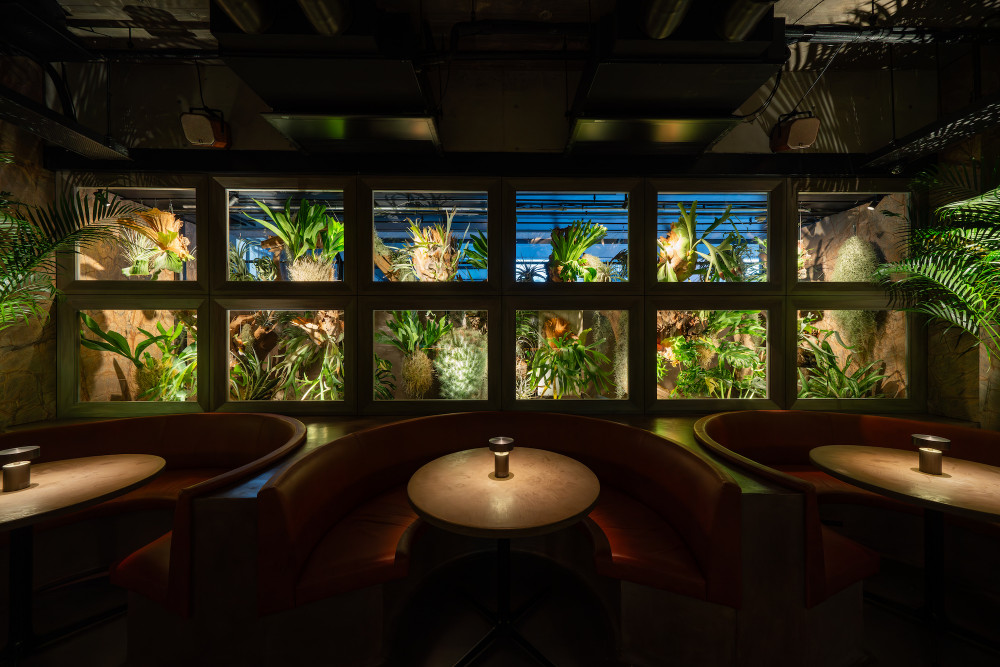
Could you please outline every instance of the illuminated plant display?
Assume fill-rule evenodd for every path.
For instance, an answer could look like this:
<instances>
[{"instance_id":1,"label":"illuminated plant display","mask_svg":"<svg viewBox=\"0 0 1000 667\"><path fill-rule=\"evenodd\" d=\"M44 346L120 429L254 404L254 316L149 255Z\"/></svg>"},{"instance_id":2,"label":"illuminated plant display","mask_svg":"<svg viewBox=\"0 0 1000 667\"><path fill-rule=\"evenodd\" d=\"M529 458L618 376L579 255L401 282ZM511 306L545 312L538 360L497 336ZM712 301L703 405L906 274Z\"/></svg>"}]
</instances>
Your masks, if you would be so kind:
<instances>
[{"instance_id":1,"label":"illuminated plant display","mask_svg":"<svg viewBox=\"0 0 1000 667\"><path fill-rule=\"evenodd\" d=\"M88 247L80 254L78 262L80 279L87 280L192 281L197 279L196 248L197 230L195 189L111 188L97 191L79 190L81 195L97 196L119 212L114 216L117 223L116 237L103 243Z\"/></svg>"},{"instance_id":2,"label":"illuminated plant display","mask_svg":"<svg viewBox=\"0 0 1000 667\"><path fill-rule=\"evenodd\" d=\"M373 232L373 277L376 282L425 282L486 281L488 267L487 208L487 192L414 192L374 191L373 196L374 227Z\"/></svg>"},{"instance_id":3,"label":"illuminated plant display","mask_svg":"<svg viewBox=\"0 0 1000 667\"><path fill-rule=\"evenodd\" d=\"M80 401L188 401L197 399L197 321L195 311L179 311L106 310L80 312Z\"/></svg>"},{"instance_id":4,"label":"illuminated plant display","mask_svg":"<svg viewBox=\"0 0 1000 667\"><path fill-rule=\"evenodd\" d=\"M797 356L798 396L802 398L900 398L906 396L905 343L905 319L903 313L894 311L845 310L799 311L798 324L798 352Z\"/></svg>"},{"instance_id":5,"label":"illuminated plant display","mask_svg":"<svg viewBox=\"0 0 1000 667\"><path fill-rule=\"evenodd\" d=\"M229 190L229 245L227 250L228 280L235 282L265 281L328 282L342 279L345 247L343 192L253 191Z\"/></svg>"},{"instance_id":6,"label":"illuminated plant display","mask_svg":"<svg viewBox=\"0 0 1000 667\"><path fill-rule=\"evenodd\" d=\"M373 399L378 400L404 399L409 400L432 399L482 400L487 398L487 315L485 311L375 311L374 319Z\"/></svg>"},{"instance_id":7,"label":"illuminated plant display","mask_svg":"<svg viewBox=\"0 0 1000 667\"><path fill-rule=\"evenodd\" d=\"M230 399L238 401L264 400L285 401L339 401L344 399L344 312L337 310L294 311L285 310L259 310L255 311L230 311L229 316L229 361Z\"/></svg>"},{"instance_id":8,"label":"illuminated plant display","mask_svg":"<svg viewBox=\"0 0 1000 667\"><path fill-rule=\"evenodd\" d=\"M766 313L759 310L727 310L679 311L663 310L657 312L656 359L657 397L663 399L704 398L733 399L763 398L767 396L767 372Z\"/></svg>"},{"instance_id":9,"label":"illuminated plant display","mask_svg":"<svg viewBox=\"0 0 1000 667\"><path fill-rule=\"evenodd\" d=\"M518 400L575 398L580 399L608 398L623 399L628 398L628 311L568 310L536 311L518 310L515 314L515 395Z\"/></svg>"},{"instance_id":10,"label":"illuminated plant display","mask_svg":"<svg viewBox=\"0 0 1000 667\"><path fill-rule=\"evenodd\" d=\"M628 250L628 194L623 192L540 192L518 191L516 197L516 259L515 278L518 282L623 282L629 279Z\"/></svg>"},{"instance_id":11,"label":"illuminated plant display","mask_svg":"<svg viewBox=\"0 0 1000 667\"><path fill-rule=\"evenodd\" d=\"M766 259L768 200L767 193L661 193L657 197L657 281L662 282L750 282L766 280Z\"/></svg>"}]
</instances>

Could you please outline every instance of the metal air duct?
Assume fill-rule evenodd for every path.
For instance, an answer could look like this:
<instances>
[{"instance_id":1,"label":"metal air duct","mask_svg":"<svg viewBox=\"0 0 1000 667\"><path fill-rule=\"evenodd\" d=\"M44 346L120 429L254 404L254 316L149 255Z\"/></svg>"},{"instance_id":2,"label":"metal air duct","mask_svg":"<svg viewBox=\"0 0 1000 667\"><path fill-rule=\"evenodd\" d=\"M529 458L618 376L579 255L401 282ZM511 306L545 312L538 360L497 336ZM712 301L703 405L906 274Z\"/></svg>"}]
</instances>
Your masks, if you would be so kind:
<instances>
[{"instance_id":1,"label":"metal air duct","mask_svg":"<svg viewBox=\"0 0 1000 667\"><path fill-rule=\"evenodd\" d=\"M299 5L306 17L319 34L334 36L344 32L349 25L352 17L350 3L346 0L298 0Z\"/></svg>"},{"instance_id":2,"label":"metal air duct","mask_svg":"<svg viewBox=\"0 0 1000 667\"><path fill-rule=\"evenodd\" d=\"M691 4L691 0L650 0L647 5L642 22L643 29L650 38L657 39L663 39L669 36L681 23Z\"/></svg>"},{"instance_id":3,"label":"metal air duct","mask_svg":"<svg viewBox=\"0 0 1000 667\"><path fill-rule=\"evenodd\" d=\"M248 34L262 34L271 24L274 17L273 10L267 0L215 0L215 2L241 31Z\"/></svg>"},{"instance_id":4,"label":"metal air duct","mask_svg":"<svg viewBox=\"0 0 1000 667\"><path fill-rule=\"evenodd\" d=\"M760 22L771 10L776 0L732 0L724 14L720 33L723 38L729 41L742 41L746 39Z\"/></svg>"}]
</instances>

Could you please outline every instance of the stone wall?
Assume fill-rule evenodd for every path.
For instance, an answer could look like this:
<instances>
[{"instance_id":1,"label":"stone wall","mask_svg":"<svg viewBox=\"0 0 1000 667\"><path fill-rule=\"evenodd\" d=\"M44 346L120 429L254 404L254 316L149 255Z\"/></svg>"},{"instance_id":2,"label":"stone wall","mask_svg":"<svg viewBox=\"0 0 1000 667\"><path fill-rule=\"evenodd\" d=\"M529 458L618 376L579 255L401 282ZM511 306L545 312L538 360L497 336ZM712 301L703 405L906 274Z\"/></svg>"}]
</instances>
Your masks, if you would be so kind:
<instances>
[{"instance_id":1,"label":"stone wall","mask_svg":"<svg viewBox=\"0 0 1000 667\"><path fill-rule=\"evenodd\" d=\"M54 309L50 303L46 308L54 315L43 325L37 322L16 325L0 333L0 430L6 426L54 418L56 411L56 355ZM42 141L35 136L0 120L0 150L13 153L16 163L0 166L0 190L11 192L14 199L30 204L44 204L52 200L54 193L54 175L42 167ZM42 99L43 79L37 67L24 59L3 57L0 61L0 83L37 100Z\"/></svg>"}]
</instances>

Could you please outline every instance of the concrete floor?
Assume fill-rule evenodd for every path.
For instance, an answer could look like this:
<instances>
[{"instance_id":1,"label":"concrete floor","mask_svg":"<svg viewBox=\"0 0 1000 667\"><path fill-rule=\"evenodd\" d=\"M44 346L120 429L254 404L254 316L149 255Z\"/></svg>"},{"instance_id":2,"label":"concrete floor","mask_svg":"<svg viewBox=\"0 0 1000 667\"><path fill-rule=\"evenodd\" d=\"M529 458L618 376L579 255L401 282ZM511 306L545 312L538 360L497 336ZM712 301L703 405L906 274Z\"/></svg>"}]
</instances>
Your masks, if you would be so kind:
<instances>
[{"instance_id":1,"label":"concrete floor","mask_svg":"<svg viewBox=\"0 0 1000 667\"><path fill-rule=\"evenodd\" d=\"M386 667L435 667L452 664L482 637L489 625L474 608L472 599L489 608L495 604L492 554L484 553L465 558L430 576L401 617ZM575 575L535 555L514 552L512 598L515 607L539 591L546 591L539 602L517 625L524 635L556 665L613 667L614 636L596 598L585 589ZM950 636L937 636L924 626L870 601L864 605L868 667L994 667L1000 664L1000 654L993 654ZM44 649L19 663L25 667L110 667L126 664L126 619L118 617ZM77 589L47 594L36 607L36 626L40 630L69 621L74 615L112 606L124 600L124 595L104 582L93 582ZM950 590L950 614L981 633L998 634L995 598L980 591ZM920 570L887 561L881 574L868 582L868 589L902 603L919 603ZM534 664L514 645L497 645L475 663L483 667L517 667Z\"/></svg>"}]
</instances>

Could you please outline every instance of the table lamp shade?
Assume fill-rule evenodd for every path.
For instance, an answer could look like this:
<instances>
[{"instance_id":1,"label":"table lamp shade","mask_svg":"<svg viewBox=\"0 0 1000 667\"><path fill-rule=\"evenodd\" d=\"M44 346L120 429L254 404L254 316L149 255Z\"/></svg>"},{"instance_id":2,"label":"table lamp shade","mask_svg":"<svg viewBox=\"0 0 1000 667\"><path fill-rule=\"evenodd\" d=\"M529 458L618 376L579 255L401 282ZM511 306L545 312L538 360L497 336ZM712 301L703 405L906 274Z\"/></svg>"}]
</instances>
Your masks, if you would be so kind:
<instances>
[{"instance_id":1,"label":"table lamp shade","mask_svg":"<svg viewBox=\"0 0 1000 667\"><path fill-rule=\"evenodd\" d=\"M920 434L911 434L913 444L917 449L926 448L935 449L944 452L950 450L950 440L939 436Z\"/></svg>"},{"instance_id":2,"label":"table lamp shade","mask_svg":"<svg viewBox=\"0 0 1000 667\"><path fill-rule=\"evenodd\" d=\"M30 461L39 458L40 454L40 446L23 446L0 451L0 466L5 465L9 463L21 461Z\"/></svg>"}]
</instances>

